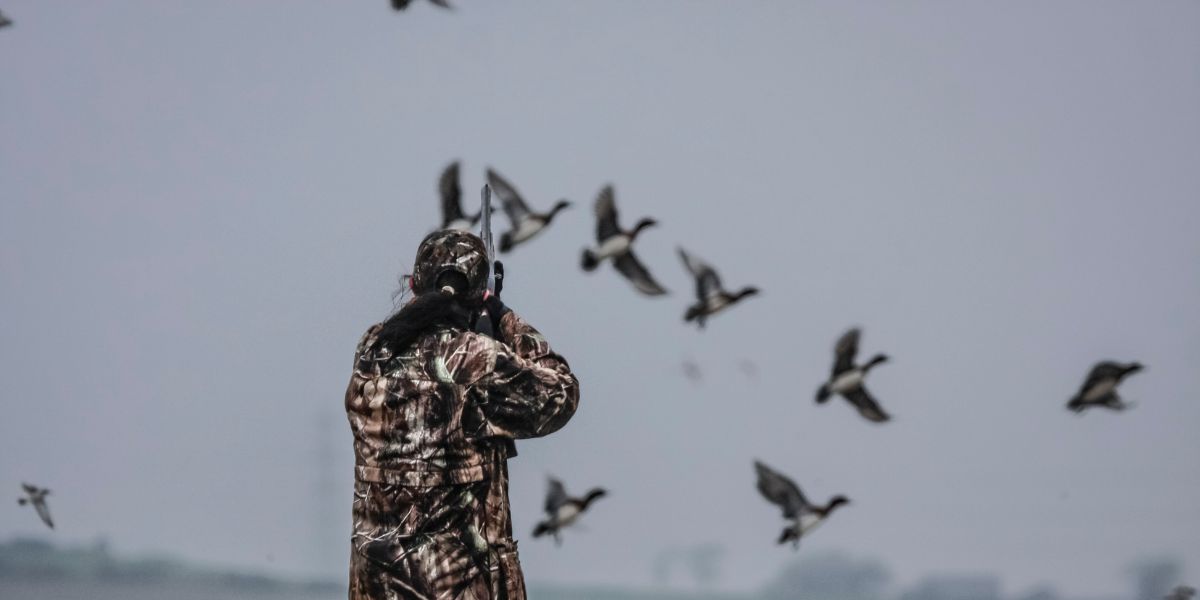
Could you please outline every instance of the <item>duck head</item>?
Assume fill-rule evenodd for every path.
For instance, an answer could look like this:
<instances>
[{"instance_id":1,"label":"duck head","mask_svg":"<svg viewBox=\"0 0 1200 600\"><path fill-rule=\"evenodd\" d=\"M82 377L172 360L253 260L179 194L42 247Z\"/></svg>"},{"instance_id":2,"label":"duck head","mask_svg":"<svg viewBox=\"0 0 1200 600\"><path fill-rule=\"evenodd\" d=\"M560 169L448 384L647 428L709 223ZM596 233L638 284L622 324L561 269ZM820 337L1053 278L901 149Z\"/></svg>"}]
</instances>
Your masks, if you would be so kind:
<instances>
[{"instance_id":1,"label":"duck head","mask_svg":"<svg viewBox=\"0 0 1200 600\"><path fill-rule=\"evenodd\" d=\"M842 495L837 495L831 499L826 507L825 512L827 514L831 513L835 509L840 506L849 504L850 500L846 497Z\"/></svg>"},{"instance_id":2,"label":"duck head","mask_svg":"<svg viewBox=\"0 0 1200 600\"><path fill-rule=\"evenodd\" d=\"M737 300L750 296L756 295L760 293L760 290L756 287L750 286L744 288L735 294L734 297Z\"/></svg>"},{"instance_id":3,"label":"duck head","mask_svg":"<svg viewBox=\"0 0 1200 600\"><path fill-rule=\"evenodd\" d=\"M636 238L643 229L654 226L658 224L656 220L652 218L643 218L635 225L630 234L630 238Z\"/></svg>"},{"instance_id":4,"label":"duck head","mask_svg":"<svg viewBox=\"0 0 1200 600\"><path fill-rule=\"evenodd\" d=\"M880 353L874 356L863 366L863 370L868 370L874 366L888 361L889 359L888 355Z\"/></svg>"},{"instance_id":5,"label":"duck head","mask_svg":"<svg viewBox=\"0 0 1200 600\"><path fill-rule=\"evenodd\" d=\"M546 216L546 221L547 223L551 221L557 213L564 209L570 207L571 203L565 199L561 199L555 203L549 212Z\"/></svg>"}]
</instances>

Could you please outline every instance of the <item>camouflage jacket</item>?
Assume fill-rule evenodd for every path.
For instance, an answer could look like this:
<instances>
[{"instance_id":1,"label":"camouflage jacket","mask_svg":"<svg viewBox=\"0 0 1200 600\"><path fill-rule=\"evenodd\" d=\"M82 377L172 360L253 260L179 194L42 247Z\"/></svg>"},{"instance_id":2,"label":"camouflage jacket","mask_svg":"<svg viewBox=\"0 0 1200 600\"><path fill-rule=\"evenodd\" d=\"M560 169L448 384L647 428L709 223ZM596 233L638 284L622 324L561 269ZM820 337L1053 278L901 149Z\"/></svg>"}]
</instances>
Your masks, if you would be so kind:
<instances>
[{"instance_id":1,"label":"camouflage jacket","mask_svg":"<svg viewBox=\"0 0 1200 600\"><path fill-rule=\"evenodd\" d=\"M398 355L377 340L380 324L370 328L359 343L345 404L353 436L356 462L349 600L484 598L523 600L526 594L512 534L507 484L507 458L515 454L514 439L537 437L557 431L574 413L578 400L578 383L564 359L553 352L540 334L511 311L501 319L499 341L476 333L448 328L434 329Z\"/></svg>"}]
</instances>

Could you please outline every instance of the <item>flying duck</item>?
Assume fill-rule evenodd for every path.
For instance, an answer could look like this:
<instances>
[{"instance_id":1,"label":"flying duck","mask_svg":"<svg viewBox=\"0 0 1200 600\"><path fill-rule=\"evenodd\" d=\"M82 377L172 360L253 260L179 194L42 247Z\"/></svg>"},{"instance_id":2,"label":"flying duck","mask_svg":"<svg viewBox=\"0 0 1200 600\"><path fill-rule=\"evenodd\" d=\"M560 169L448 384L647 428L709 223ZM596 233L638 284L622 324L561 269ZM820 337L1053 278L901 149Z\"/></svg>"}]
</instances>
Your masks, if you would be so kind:
<instances>
[{"instance_id":1,"label":"flying duck","mask_svg":"<svg viewBox=\"0 0 1200 600\"><path fill-rule=\"evenodd\" d=\"M392 8L398 11L406 9L413 0L391 0ZM453 9L445 0L430 0L431 3L445 9Z\"/></svg>"},{"instance_id":2,"label":"flying duck","mask_svg":"<svg viewBox=\"0 0 1200 600\"><path fill-rule=\"evenodd\" d=\"M597 227L596 232L597 246L593 249L584 249L582 253L582 267L585 272L592 272L604 259L611 259L616 269L623 275L642 293L651 296L666 294L666 290L654 280L647 270L632 252L632 244L642 230L658 224L653 218L642 218L631 231L622 230L618 224L618 218L612 185L606 185L601 191L595 202L595 214L597 218Z\"/></svg>"},{"instance_id":3,"label":"flying duck","mask_svg":"<svg viewBox=\"0 0 1200 600\"><path fill-rule=\"evenodd\" d=\"M835 347L835 361L829 381L821 386L816 395L816 402L823 405L833 393L839 394L853 405L865 419L879 423L887 421L891 418L881 408L864 387L865 377L871 368L888 360L885 354L877 354L866 363L859 366L854 365L860 334L859 328L852 328L839 339Z\"/></svg>"},{"instance_id":4,"label":"flying duck","mask_svg":"<svg viewBox=\"0 0 1200 600\"><path fill-rule=\"evenodd\" d=\"M678 248L678 252L685 266L696 280L696 291L698 302L687 309L684 318L687 322L695 320L700 328L704 327L707 318L749 296L759 293L759 289L750 285L733 294L726 292L722 287L719 277L714 269L709 265L690 255L682 248Z\"/></svg>"},{"instance_id":5,"label":"flying duck","mask_svg":"<svg viewBox=\"0 0 1200 600\"><path fill-rule=\"evenodd\" d=\"M1117 385L1128 375L1141 371L1144 367L1140 363L1134 362L1127 364L1123 364L1111 361L1103 361L1094 366L1077 394L1067 403L1067 408L1080 414L1086 409L1092 407L1103 407L1119 411L1125 409L1132 405L1122 402L1116 391Z\"/></svg>"},{"instance_id":6,"label":"flying duck","mask_svg":"<svg viewBox=\"0 0 1200 600\"><path fill-rule=\"evenodd\" d=\"M1180 585L1173 589L1168 595L1163 598L1166 600L1190 600L1196 593L1196 589L1192 587L1184 585Z\"/></svg>"},{"instance_id":7,"label":"flying duck","mask_svg":"<svg viewBox=\"0 0 1200 600\"><path fill-rule=\"evenodd\" d=\"M6 16L0 11L0 28L11 26L14 22Z\"/></svg>"},{"instance_id":8,"label":"flying duck","mask_svg":"<svg viewBox=\"0 0 1200 600\"><path fill-rule=\"evenodd\" d=\"M593 501L608 494L603 488L593 488L582 499L568 496L562 482L551 476L548 480L548 489L544 507L548 519L537 524L532 534L536 538L548 533L552 535L557 545L561 543L560 530L574 523Z\"/></svg>"},{"instance_id":9,"label":"flying duck","mask_svg":"<svg viewBox=\"0 0 1200 600\"><path fill-rule=\"evenodd\" d=\"M511 250L517 245L527 241L546 228L558 212L571 205L567 200L561 199L555 203L548 213L533 213L513 186L492 169L487 168L488 183L500 199L504 210L512 224L512 229L502 234L500 240L500 251L505 253Z\"/></svg>"},{"instance_id":10,"label":"flying duck","mask_svg":"<svg viewBox=\"0 0 1200 600\"><path fill-rule=\"evenodd\" d=\"M28 504L32 504L37 513L40 518L49 528L53 529L54 527L46 501L46 496L50 494L50 490L26 483L22 483L22 487L27 497L18 498L18 504L22 506Z\"/></svg>"},{"instance_id":11,"label":"flying duck","mask_svg":"<svg viewBox=\"0 0 1200 600\"><path fill-rule=\"evenodd\" d=\"M464 213L461 203L462 197L462 191L459 182L459 161L448 164L439 179L439 193L441 201L442 221L442 228L472 231L478 223L481 217L481 211L469 216Z\"/></svg>"},{"instance_id":12,"label":"flying duck","mask_svg":"<svg viewBox=\"0 0 1200 600\"><path fill-rule=\"evenodd\" d=\"M805 497L799 488L791 479L756 460L754 464L757 475L757 488L764 498L782 509L783 517L792 521L781 533L777 543L782 544L790 541L794 549L798 548L801 537L821 523L838 507L850 502L845 496L839 495L833 497L823 506L811 504Z\"/></svg>"}]
</instances>

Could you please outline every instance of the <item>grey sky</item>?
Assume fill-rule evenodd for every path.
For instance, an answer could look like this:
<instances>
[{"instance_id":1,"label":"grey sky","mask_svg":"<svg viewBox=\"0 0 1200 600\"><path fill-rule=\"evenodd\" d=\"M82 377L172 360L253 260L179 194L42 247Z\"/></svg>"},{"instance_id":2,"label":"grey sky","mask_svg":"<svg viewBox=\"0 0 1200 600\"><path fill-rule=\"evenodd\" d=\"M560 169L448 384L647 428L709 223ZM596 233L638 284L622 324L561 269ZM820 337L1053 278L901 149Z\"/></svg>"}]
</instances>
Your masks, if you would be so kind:
<instances>
[{"instance_id":1,"label":"grey sky","mask_svg":"<svg viewBox=\"0 0 1200 600\"><path fill-rule=\"evenodd\" d=\"M648 584L652 559L665 546L720 541L727 546L725 587L756 587L794 554L772 544L782 522L752 488L755 456L795 476L812 498L846 493L854 502L803 544L802 553L836 550L883 559L907 583L928 572L999 570L1018 589L1046 580L1073 594L1125 589L1123 566L1145 553L1178 555L1200 577L1200 318L1200 4L1193 2L844 3L838 2L549 2L458 0L453 14L422 4L394 15L383 0L348 3L149 2L59 3L7 0L2 8L17 24L0 32L0 318L0 486L14 493L24 477L49 486L62 540L108 535L118 547L307 574L345 572L352 457L341 402L355 342L365 326L381 318L421 236L437 222L434 181L447 161L461 157L470 199L490 163L539 207L565 196L576 203L554 227L510 258L507 297L571 362L583 384L582 406L569 427L548 439L523 443L511 469L514 516L529 580ZM640 240L639 255L674 295L653 301L639 297L608 268L585 276L577 253L592 237L591 201L610 180L624 221L651 214L663 223ZM870 385L896 422L872 427L841 402L817 408L811 395L828 370L833 340L852 323L864 326L863 351L892 354ZM715 319L702 335L680 322L692 288L673 252L678 243L715 264L728 285L759 284L765 294ZM559 549L526 535L537 518L547 472L576 488L601 483L613 491ZM1139 359L1150 367L1123 386L1134 411L1076 417L1062 408L1094 360ZM40 532L37 520L14 504L0 511L0 535ZM332 436L334 485L318 493L321 435ZM699 388L679 374L685 356L706 369ZM748 357L761 367L758 382L746 382L736 363Z\"/></svg>"}]
</instances>

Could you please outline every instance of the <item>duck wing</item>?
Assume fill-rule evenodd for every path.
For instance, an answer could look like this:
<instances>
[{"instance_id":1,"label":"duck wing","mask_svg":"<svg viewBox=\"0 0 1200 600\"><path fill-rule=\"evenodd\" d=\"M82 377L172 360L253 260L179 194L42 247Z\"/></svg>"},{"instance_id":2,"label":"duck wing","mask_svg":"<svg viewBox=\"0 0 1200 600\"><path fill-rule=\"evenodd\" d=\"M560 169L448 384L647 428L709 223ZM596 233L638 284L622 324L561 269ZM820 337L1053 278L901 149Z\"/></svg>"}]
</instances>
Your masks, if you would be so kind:
<instances>
[{"instance_id":1,"label":"duck wing","mask_svg":"<svg viewBox=\"0 0 1200 600\"><path fill-rule=\"evenodd\" d=\"M518 225L532 213L523 199L511 184L496 172L489 168L486 173L489 184L500 199L505 213L513 224L514 230Z\"/></svg>"},{"instance_id":2,"label":"duck wing","mask_svg":"<svg viewBox=\"0 0 1200 600\"><path fill-rule=\"evenodd\" d=\"M24 491L28 494L32 495L36 493L39 489L37 486L30 484L22 482L22 487Z\"/></svg>"},{"instance_id":3,"label":"duck wing","mask_svg":"<svg viewBox=\"0 0 1200 600\"><path fill-rule=\"evenodd\" d=\"M1124 372L1124 368L1121 364L1110 361L1102 361L1093 366L1080 389L1080 395L1085 394L1089 389L1105 380L1112 379L1119 379Z\"/></svg>"},{"instance_id":4,"label":"duck wing","mask_svg":"<svg viewBox=\"0 0 1200 600\"><path fill-rule=\"evenodd\" d=\"M396 10L402 10L406 8L410 4L412 0L391 0L392 7Z\"/></svg>"},{"instance_id":5,"label":"duck wing","mask_svg":"<svg viewBox=\"0 0 1200 600\"><path fill-rule=\"evenodd\" d=\"M38 515L45 524L53 530L54 526L46 502L43 497L32 502Z\"/></svg>"},{"instance_id":6,"label":"duck wing","mask_svg":"<svg viewBox=\"0 0 1200 600\"><path fill-rule=\"evenodd\" d=\"M641 292L646 295L653 296L666 294L667 290L655 281L648 271L635 256L631 250L613 258L614 267L632 283Z\"/></svg>"},{"instance_id":7,"label":"duck wing","mask_svg":"<svg viewBox=\"0 0 1200 600\"><path fill-rule=\"evenodd\" d=\"M602 243L606 240L621 233L618 224L618 216L615 204L614 191L612 185L606 185L599 194L595 203L595 214L597 218L597 224L596 237L597 241Z\"/></svg>"},{"instance_id":8,"label":"duck wing","mask_svg":"<svg viewBox=\"0 0 1200 600\"><path fill-rule=\"evenodd\" d=\"M569 501L569 498L562 482L554 477L549 477L548 482L547 494L545 500L544 509L549 516L553 519L557 513L558 509Z\"/></svg>"},{"instance_id":9,"label":"duck wing","mask_svg":"<svg viewBox=\"0 0 1200 600\"><path fill-rule=\"evenodd\" d=\"M790 478L772 469L759 461L755 461L755 468L757 475L757 488L764 498L782 508L784 518L793 519L799 517L801 513L811 511L811 506L808 502L799 488Z\"/></svg>"},{"instance_id":10,"label":"duck wing","mask_svg":"<svg viewBox=\"0 0 1200 600\"><path fill-rule=\"evenodd\" d=\"M860 415L870 421L880 423L890 420L890 416L881 408L877 402L868 392L864 386L860 386L857 388L849 391L842 394L844 398L850 402L858 411Z\"/></svg>"},{"instance_id":11,"label":"duck wing","mask_svg":"<svg viewBox=\"0 0 1200 600\"><path fill-rule=\"evenodd\" d=\"M859 328L852 328L846 332L840 337L835 346L835 363L831 374L835 377L840 374L853 369L858 347L860 332Z\"/></svg>"},{"instance_id":12,"label":"duck wing","mask_svg":"<svg viewBox=\"0 0 1200 600\"><path fill-rule=\"evenodd\" d=\"M443 220L443 228L455 221L465 219L461 204L462 191L459 182L459 162L455 161L445 168L439 179L439 190Z\"/></svg>"},{"instance_id":13,"label":"duck wing","mask_svg":"<svg viewBox=\"0 0 1200 600\"><path fill-rule=\"evenodd\" d=\"M723 292L720 280L714 268L703 261L689 254L680 247L678 252L684 265L696 280L696 291L698 299L702 302L706 302L710 298Z\"/></svg>"}]
</instances>

